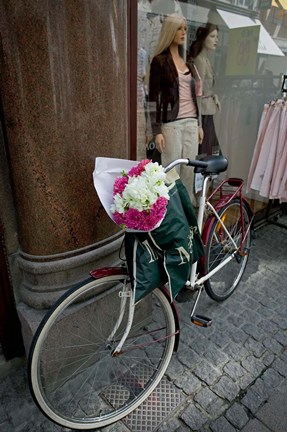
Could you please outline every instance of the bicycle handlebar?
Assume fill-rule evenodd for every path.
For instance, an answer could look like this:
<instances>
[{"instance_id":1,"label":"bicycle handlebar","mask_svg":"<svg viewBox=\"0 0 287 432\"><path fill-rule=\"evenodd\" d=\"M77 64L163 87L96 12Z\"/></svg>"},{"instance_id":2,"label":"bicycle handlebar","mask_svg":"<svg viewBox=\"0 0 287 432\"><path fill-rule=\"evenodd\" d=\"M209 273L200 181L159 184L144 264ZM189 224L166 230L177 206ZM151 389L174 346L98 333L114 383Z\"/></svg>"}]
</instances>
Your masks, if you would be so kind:
<instances>
[{"instance_id":1,"label":"bicycle handlebar","mask_svg":"<svg viewBox=\"0 0 287 432\"><path fill-rule=\"evenodd\" d=\"M208 167L208 163L204 161L198 160L194 160L187 158L185 159L179 159L175 160L169 164L165 167L165 172L167 172L171 170L173 168L178 165L184 165L191 166L197 168L201 168L203 169Z\"/></svg>"}]
</instances>

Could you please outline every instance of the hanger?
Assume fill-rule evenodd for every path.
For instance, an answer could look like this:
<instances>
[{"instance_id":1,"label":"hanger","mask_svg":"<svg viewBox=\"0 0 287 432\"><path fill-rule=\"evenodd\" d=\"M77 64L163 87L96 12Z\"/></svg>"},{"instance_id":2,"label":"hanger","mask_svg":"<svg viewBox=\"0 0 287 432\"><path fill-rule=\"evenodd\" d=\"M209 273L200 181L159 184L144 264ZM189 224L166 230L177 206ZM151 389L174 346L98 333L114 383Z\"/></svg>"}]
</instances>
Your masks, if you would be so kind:
<instances>
[{"instance_id":1,"label":"hanger","mask_svg":"<svg viewBox=\"0 0 287 432\"><path fill-rule=\"evenodd\" d=\"M287 79L287 75L283 75L283 80L281 90L282 93L287 93L287 82L286 84Z\"/></svg>"}]
</instances>

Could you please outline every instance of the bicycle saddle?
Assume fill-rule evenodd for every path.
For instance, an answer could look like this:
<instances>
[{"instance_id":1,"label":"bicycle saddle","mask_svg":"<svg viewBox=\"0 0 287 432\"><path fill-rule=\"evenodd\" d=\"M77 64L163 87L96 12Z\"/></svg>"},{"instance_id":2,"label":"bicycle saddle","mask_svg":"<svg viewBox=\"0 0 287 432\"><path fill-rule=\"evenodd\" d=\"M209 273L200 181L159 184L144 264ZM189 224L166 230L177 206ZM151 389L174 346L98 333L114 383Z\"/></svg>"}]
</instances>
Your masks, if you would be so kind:
<instances>
[{"instance_id":1,"label":"bicycle saddle","mask_svg":"<svg viewBox=\"0 0 287 432\"><path fill-rule=\"evenodd\" d=\"M196 167L194 170L195 173L210 174L218 174L222 172L227 171L226 170L228 166L228 160L222 155L218 155L220 156L207 156L201 159L203 161L207 163L208 164L206 168L202 168Z\"/></svg>"}]
</instances>

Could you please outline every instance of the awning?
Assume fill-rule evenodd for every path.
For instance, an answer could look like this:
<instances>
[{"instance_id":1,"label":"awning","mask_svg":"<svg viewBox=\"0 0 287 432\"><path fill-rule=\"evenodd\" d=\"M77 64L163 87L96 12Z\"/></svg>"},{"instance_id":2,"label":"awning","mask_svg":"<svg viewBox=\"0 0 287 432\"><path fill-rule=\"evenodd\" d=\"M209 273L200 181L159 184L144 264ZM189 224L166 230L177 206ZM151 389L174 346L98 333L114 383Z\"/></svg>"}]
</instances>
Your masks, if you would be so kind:
<instances>
[{"instance_id":1,"label":"awning","mask_svg":"<svg viewBox=\"0 0 287 432\"><path fill-rule=\"evenodd\" d=\"M287 0L278 0L278 1L284 10L287 10Z\"/></svg>"},{"instance_id":2,"label":"awning","mask_svg":"<svg viewBox=\"0 0 287 432\"><path fill-rule=\"evenodd\" d=\"M262 24L258 19L252 19L246 16L244 16L217 9L217 11L229 29L239 28L241 27L260 26L259 40L258 47L258 53L262 54L280 56L284 56L284 54L269 34Z\"/></svg>"}]
</instances>

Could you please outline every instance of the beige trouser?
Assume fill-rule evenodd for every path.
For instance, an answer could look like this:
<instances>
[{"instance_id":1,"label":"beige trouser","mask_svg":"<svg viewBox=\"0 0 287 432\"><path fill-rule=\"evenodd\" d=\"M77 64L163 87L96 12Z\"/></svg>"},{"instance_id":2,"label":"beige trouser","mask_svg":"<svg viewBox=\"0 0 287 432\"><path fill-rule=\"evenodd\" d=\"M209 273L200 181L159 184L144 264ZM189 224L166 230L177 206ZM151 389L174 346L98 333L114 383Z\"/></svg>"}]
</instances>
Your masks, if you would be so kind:
<instances>
[{"instance_id":1,"label":"beige trouser","mask_svg":"<svg viewBox=\"0 0 287 432\"><path fill-rule=\"evenodd\" d=\"M183 158L195 159L198 152L198 123L197 119L189 118L187 119L177 120L173 122L166 123L162 125L162 131L165 141L165 147L162 156L162 165L164 166L176 159ZM191 167L180 165L177 170L190 196L191 200L195 203L194 198L194 169Z\"/></svg>"}]
</instances>

